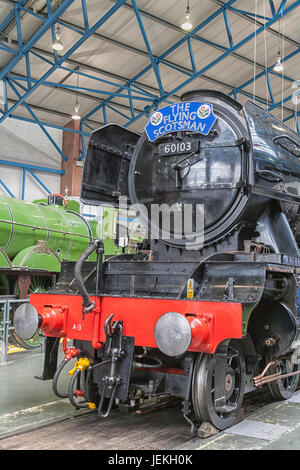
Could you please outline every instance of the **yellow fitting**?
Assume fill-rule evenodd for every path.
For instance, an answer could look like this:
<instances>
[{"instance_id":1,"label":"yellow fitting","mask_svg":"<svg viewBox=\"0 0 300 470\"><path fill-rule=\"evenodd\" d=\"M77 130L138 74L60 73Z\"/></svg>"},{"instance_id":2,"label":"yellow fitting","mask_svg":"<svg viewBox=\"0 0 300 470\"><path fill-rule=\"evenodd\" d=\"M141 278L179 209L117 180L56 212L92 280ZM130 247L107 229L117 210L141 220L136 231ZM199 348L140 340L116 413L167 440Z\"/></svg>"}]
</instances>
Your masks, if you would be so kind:
<instances>
[{"instance_id":1,"label":"yellow fitting","mask_svg":"<svg viewBox=\"0 0 300 470\"><path fill-rule=\"evenodd\" d=\"M80 358L78 361L79 364L78 367L81 371L82 370L86 369L90 364L90 362L88 358Z\"/></svg>"},{"instance_id":2,"label":"yellow fitting","mask_svg":"<svg viewBox=\"0 0 300 470\"><path fill-rule=\"evenodd\" d=\"M69 375L72 376L74 376L73 375L77 369L81 370L82 371L87 368L90 364L90 362L88 358L79 358L79 360L75 363L74 368L69 371Z\"/></svg>"},{"instance_id":3,"label":"yellow fitting","mask_svg":"<svg viewBox=\"0 0 300 470\"><path fill-rule=\"evenodd\" d=\"M96 408L96 404L91 402L89 402L88 405L88 407L92 410Z\"/></svg>"},{"instance_id":4,"label":"yellow fitting","mask_svg":"<svg viewBox=\"0 0 300 470\"><path fill-rule=\"evenodd\" d=\"M77 363L76 361L74 368L69 371L69 375L72 376L73 376L73 375L77 369Z\"/></svg>"}]
</instances>

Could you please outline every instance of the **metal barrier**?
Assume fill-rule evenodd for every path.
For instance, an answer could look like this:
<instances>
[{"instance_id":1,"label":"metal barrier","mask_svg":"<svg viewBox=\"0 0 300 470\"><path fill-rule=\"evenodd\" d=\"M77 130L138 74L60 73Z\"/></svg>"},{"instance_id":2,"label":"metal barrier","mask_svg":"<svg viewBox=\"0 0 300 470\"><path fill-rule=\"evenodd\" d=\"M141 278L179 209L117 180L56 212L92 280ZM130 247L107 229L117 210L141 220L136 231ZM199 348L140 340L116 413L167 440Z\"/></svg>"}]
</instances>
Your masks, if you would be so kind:
<instances>
[{"instance_id":1,"label":"metal barrier","mask_svg":"<svg viewBox=\"0 0 300 470\"><path fill-rule=\"evenodd\" d=\"M30 299L18 299L11 295L11 298L1 299L0 302L0 366L6 364L7 362L8 346L10 330L15 329L11 323L10 318L10 314L13 304L17 304L28 303Z\"/></svg>"}]
</instances>

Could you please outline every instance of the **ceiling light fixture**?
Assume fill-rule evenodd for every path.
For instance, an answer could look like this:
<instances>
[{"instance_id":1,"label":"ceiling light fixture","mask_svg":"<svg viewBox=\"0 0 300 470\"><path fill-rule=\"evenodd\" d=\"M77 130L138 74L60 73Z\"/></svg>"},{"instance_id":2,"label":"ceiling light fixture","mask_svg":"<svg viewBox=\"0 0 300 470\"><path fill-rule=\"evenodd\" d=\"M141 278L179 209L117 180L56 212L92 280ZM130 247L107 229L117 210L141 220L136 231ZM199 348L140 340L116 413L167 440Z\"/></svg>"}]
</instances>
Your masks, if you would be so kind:
<instances>
[{"instance_id":1,"label":"ceiling light fixture","mask_svg":"<svg viewBox=\"0 0 300 470\"><path fill-rule=\"evenodd\" d=\"M284 31L284 27L285 21L284 23L284 18L281 14L280 20L279 18L278 39L278 43L277 48L278 52L277 54L276 63L272 69L276 72L283 72L284 68L284 62L281 56L285 57L284 56L284 38L285 40ZM280 38L282 42L282 44L280 44L280 43Z\"/></svg>"},{"instance_id":2,"label":"ceiling light fixture","mask_svg":"<svg viewBox=\"0 0 300 470\"><path fill-rule=\"evenodd\" d=\"M61 31L59 27L59 25L57 25L55 29L55 40L52 45L52 49L57 51L61 51L65 48L64 47L61 41Z\"/></svg>"},{"instance_id":3,"label":"ceiling light fixture","mask_svg":"<svg viewBox=\"0 0 300 470\"><path fill-rule=\"evenodd\" d=\"M277 61L274 67L273 68L274 71L278 72L282 72L284 70L284 66L282 60L280 56L280 52L278 52L277 59L276 59Z\"/></svg>"},{"instance_id":4,"label":"ceiling light fixture","mask_svg":"<svg viewBox=\"0 0 300 470\"><path fill-rule=\"evenodd\" d=\"M79 108L80 106L77 102L74 107L74 111L71 117L72 117L73 120L80 120L81 118L81 116L79 114Z\"/></svg>"},{"instance_id":5,"label":"ceiling light fixture","mask_svg":"<svg viewBox=\"0 0 300 470\"><path fill-rule=\"evenodd\" d=\"M181 24L181 28L185 31L190 31L193 27L191 20L191 14L189 4L189 0L188 0L187 4L187 8L186 9L184 22Z\"/></svg>"},{"instance_id":6,"label":"ceiling light fixture","mask_svg":"<svg viewBox=\"0 0 300 470\"><path fill-rule=\"evenodd\" d=\"M80 120L81 118L80 114L79 113L79 108L80 106L78 102L78 94L76 94L76 100L74 108L74 111L71 117L72 117L73 120ZM79 69L78 67L77 76L77 91L79 87Z\"/></svg>"}]
</instances>

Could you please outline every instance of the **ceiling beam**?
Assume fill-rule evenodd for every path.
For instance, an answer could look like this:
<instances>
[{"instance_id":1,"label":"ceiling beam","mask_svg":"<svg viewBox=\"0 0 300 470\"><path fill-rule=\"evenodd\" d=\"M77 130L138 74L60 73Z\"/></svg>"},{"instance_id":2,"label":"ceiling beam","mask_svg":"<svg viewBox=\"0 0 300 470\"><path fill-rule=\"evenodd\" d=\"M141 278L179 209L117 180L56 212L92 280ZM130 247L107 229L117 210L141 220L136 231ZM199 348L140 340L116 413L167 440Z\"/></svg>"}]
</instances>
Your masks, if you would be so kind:
<instances>
[{"instance_id":1,"label":"ceiling beam","mask_svg":"<svg viewBox=\"0 0 300 470\"><path fill-rule=\"evenodd\" d=\"M259 27L263 26L265 24L261 22L258 19L245 14L234 10L232 8L231 12L241 17L247 21L257 25ZM299 48L300 47L300 43L286 35L284 35L284 40L285 40L292 45L297 48ZM282 38L282 33L276 30L269 26L265 29L269 32L274 35L278 38ZM224 6L225 4L226 3L220 0L210 0L213 2L217 5L220 6Z\"/></svg>"},{"instance_id":2,"label":"ceiling beam","mask_svg":"<svg viewBox=\"0 0 300 470\"><path fill-rule=\"evenodd\" d=\"M190 85L193 80L201 77L217 64L228 57L240 47L250 41L253 40L254 36L259 34L278 20L279 14L270 20L264 25L227 49L218 58L213 60L208 64L197 71L193 71L193 74L174 88L161 99L154 101L152 108L145 108L144 112L130 120L125 126L129 126L138 119L160 105L163 100L166 101L184 87ZM175 43L157 59L161 63L168 55L172 53L196 32L216 19L226 8L231 6L234 2L229 0L211 15L198 25L189 33L186 36ZM148 65L131 79L126 85L127 86L136 82L134 81L139 79L151 69L151 65ZM300 6L300 0L296 0L283 11L283 14L287 14L294 10ZM85 116L84 115L83 120L92 116L95 112L99 111L102 106L109 102L109 97L104 104L97 106ZM122 87L118 90L122 92Z\"/></svg>"},{"instance_id":3,"label":"ceiling beam","mask_svg":"<svg viewBox=\"0 0 300 470\"><path fill-rule=\"evenodd\" d=\"M71 121L71 117L70 114L60 111L56 109L47 108L40 106L28 103L28 104L32 109L37 111L55 115L65 118L69 122ZM103 122L90 119L86 121L87 123L93 126L100 127L98 126L103 125ZM7 100L13 104L17 103L17 100L15 100L10 98ZM50 125L54 123L47 122L49 123L45 123L45 125L47 125L52 126ZM16 118L20 116L12 116L12 117Z\"/></svg>"},{"instance_id":4,"label":"ceiling beam","mask_svg":"<svg viewBox=\"0 0 300 470\"><path fill-rule=\"evenodd\" d=\"M135 54L148 58L148 54L146 51L125 43L121 42L97 32L95 32L92 36L100 40L108 43L120 48L123 48ZM148 18L152 21L174 30L178 33L182 34L186 34L180 27L158 17L143 10L139 10L140 16ZM85 34L85 29L79 25L65 20L61 16L57 22L61 25L76 31L81 34ZM208 40L198 34L193 34L191 37L196 39L217 50L224 52L224 46ZM244 62L252 66L253 66L255 61L236 52L233 52L231 55L239 60ZM191 73L191 70L181 66L182 65L165 60L165 63L182 70L183 73ZM286 40L290 42L298 48L300 44L293 40L285 36ZM134 15L134 9L132 5L125 3L123 6L130 10ZM265 65L255 62L256 68L265 69ZM47 14L39 11L39 15L46 20L47 18ZM32 7L27 7L27 11L34 11ZM216 1L215 3L224 5L224 2L220 2ZM279 35L275 30L270 31ZM256 21L247 16L248 19ZM12 0L16 3L17 3L17 0ZM110 0L115 3L116 0ZM261 25L263 23L256 23ZM153 58L156 58L155 54ZM274 73L276 75L280 75L275 73Z\"/></svg>"},{"instance_id":5,"label":"ceiling beam","mask_svg":"<svg viewBox=\"0 0 300 470\"><path fill-rule=\"evenodd\" d=\"M43 24L31 37L26 43L27 44L23 45L22 39L19 35L21 32L18 31L18 54L16 54L2 70L0 73L0 80L4 78L6 74L10 72L30 50L34 45L56 21L63 12L72 4L74 0L64 0L60 7L52 14L48 15L48 19ZM16 15L20 12L17 5L15 6L16 10Z\"/></svg>"},{"instance_id":6,"label":"ceiling beam","mask_svg":"<svg viewBox=\"0 0 300 470\"><path fill-rule=\"evenodd\" d=\"M129 78L120 76L76 61L68 57L67 62L68 62L75 66L85 68L91 71L105 75L123 82L129 81ZM109 38L96 32L91 35L118 46L130 50L135 53L148 57L148 53L142 50ZM179 27L157 17L142 10L139 10L141 16L145 16L152 20L162 24L184 34ZM215 85L227 88L231 90L235 89L235 86L230 84L224 83L211 77L205 75L201 75L202 78ZM193 75L193 71L170 61L164 59L164 63L175 68L191 76ZM160 92L157 88L146 86L141 81L136 81L135 83L144 88L146 88L157 94ZM62 18L58 18L60 23L70 27L75 27L84 31L84 29L79 26L69 22L64 21ZM252 65L255 63L251 60L233 52L231 55L247 62ZM42 54L53 57L53 53L48 51L42 50L36 47L32 47L33 52L35 50ZM129 111L131 107L110 101L114 106L118 106ZM123 7L130 9L134 14L134 8L130 5L124 2ZM215 44L212 46L224 51L224 46ZM256 98L262 102L267 102L267 100L261 97ZM76 94L76 91L63 89L59 89ZM293 112L293 110L287 107L284 108L288 112ZM101 103L105 100L98 99L98 101L95 96L95 101ZM264 69L264 65L257 64L258 68ZM204 39L197 34L190 36ZM48 17L44 13L38 12L46 18ZM83 97L88 98L85 94L79 92ZM218 2L218 4L224 5L224 2ZM13 41L16 46L18 41ZM136 109L137 112L141 112L141 110ZM117 0L110 0L115 3ZM18 1L13 0L14 4ZM177 95L172 95L176 98L177 98ZM28 8L33 11L32 7Z\"/></svg>"},{"instance_id":7,"label":"ceiling beam","mask_svg":"<svg viewBox=\"0 0 300 470\"><path fill-rule=\"evenodd\" d=\"M42 85L52 90L58 90L65 93L75 96L81 97L98 103L103 103L101 102L105 101L97 96L82 92L76 89L67 88L59 87L58 85L63 83L69 77L69 73L66 78L62 80L57 84L53 83L46 82ZM17 73L12 73L7 77L18 80L18 77L22 82L27 80L27 76ZM123 104L112 101L113 105L130 112L130 107ZM32 82L37 82L38 78L31 77ZM140 112L143 110L138 108L134 108L136 112Z\"/></svg>"},{"instance_id":8,"label":"ceiling beam","mask_svg":"<svg viewBox=\"0 0 300 470\"><path fill-rule=\"evenodd\" d=\"M5 112L0 119L0 123L1 122L12 114L23 101L26 101L29 96L56 70L57 70L68 57L83 44L83 42L91 36L94 31L95 31L117 11L125 0L118 0L118 2L108 11L92 26L90 30L86 32L85 36L76 42L63 56L58 59L52 67L45 72L35 84L31 86L17 102L12 107L5 111ZM51 18L52 22L53 19L60 10L74 0L64 0L62 6L58 8ZM9 65L5 70L0 73L0 77L8 72L14 64L14 60L12 60ZM27 44L27 45L33 42L33 37Z\"/></svg>"}]
</instances>

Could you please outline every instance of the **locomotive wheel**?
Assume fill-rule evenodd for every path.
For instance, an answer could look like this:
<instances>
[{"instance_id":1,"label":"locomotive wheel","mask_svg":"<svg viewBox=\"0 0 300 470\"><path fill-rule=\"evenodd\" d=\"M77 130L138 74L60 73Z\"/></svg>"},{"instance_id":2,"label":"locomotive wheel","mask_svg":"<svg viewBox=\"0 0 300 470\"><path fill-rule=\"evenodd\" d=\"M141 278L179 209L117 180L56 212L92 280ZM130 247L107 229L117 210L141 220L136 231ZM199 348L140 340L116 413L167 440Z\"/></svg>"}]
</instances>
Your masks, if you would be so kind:
<instances>
[{"instance_id":1,"label":"locomotive wheel","mask_svg":"<svg viewBox=\"0 0 300 470\"><path fill-rule=\"evenodd\" d=\"M41 346L42 341L43 337L40 334L40 330L38 329L36 333L30 338L25 340L19 337L15 331L16 330L11 330L11 339L14 344L19 347L26 349L35 349Z\"/></svg>"},{"instance_id":2,"label":"locomotive wheel","mask_svg":"<svg viewBox=\"0 0 300 470\"><path fill-rule=\"evenodd\" d=\"M239 415L243 401L245 385L245 358L237 342L231 342L228 348L225 363L225 379L218 384L219 388L219 396L224 396L225 400L219 408L215 401L215 393L218 376L218 360L215 355L207 354L199 354L195 364L192 386L192 400L195 416L198 422L210 422L215 427L220 430L226 429L234 424Z\"/></svg>"},{"instance_id":3,"label":"locomotive wheel","mask_svg":"<svg viewBox=\"0 0 300 470\"><path fill-rule=\"evenodd\" d=\"M43 293L47 291L50 288L51 284L51 278L44 276L32 276L31 278L31 282L29 287L28 294L33 293Z\"/></svg>"},{"instance_id":4,"label":"locomotive wheel","mask_svg":"<svg viewBox=\"0 0 300 470\"><path fill-rule=\"evenodd\" d=\"M284 400L288 399L292 397L297 387L299 379L299 375L295 375L288 377L271 382L267 384L268 391L275 400ZM299 370L299 364L293 364L290 360L286 359L282 359L280 363L280 368L283 374L285 374ZM274 365L270 370L269 374L272 374L278 372L278 368Z\"/></svg>"},{"instance_id":5,"label":"locomotive wheel","mask_svg":"<svg viewBox=\"0 0 300 470\"><path fill-rule=\"evenodd\" d=\"M39 328L36 333L29 339L23 339L18 336L14 329L11 332L11 339L16 346L19 346L25 349L36 349L40 347L43 339L42 333ZM51 278L44 276L31 276L31 282L29 287L28 294L33 293L41 293L45 292L51 285ZM19 290L16 282L15 289L15 295L19 295Z\"/></svg>"}]
</instances>

